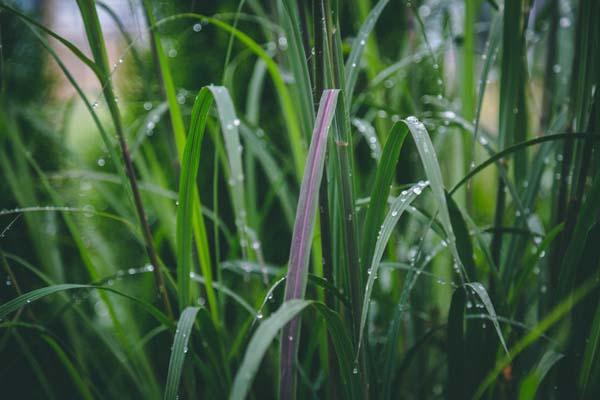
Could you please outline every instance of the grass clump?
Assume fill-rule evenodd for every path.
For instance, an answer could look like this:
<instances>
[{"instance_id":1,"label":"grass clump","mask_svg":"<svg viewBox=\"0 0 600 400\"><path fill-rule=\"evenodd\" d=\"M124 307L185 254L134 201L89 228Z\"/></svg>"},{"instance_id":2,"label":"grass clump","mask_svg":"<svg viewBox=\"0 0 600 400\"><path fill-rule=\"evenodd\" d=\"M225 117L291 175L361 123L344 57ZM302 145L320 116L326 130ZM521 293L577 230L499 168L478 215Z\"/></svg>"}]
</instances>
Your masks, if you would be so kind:
<instances>
[{"instance_id":1,"label":"grass clump","mask_svg":"<svg viewBox=\"0 0 600 400\"><path fill-rule=\"evenodd\" d=\"M445 1L223 1L208 3L145 0L121 2L72 1L81 29L76 35L61 28L48 11L62 12L56 7L0 0L0 265L0 338L2 395L8 398L136 398L515 399L587 399L600 397L598 350L600 334L600 181L598 80L600 3L593 0Z\"/></svg>"}]
</instances>

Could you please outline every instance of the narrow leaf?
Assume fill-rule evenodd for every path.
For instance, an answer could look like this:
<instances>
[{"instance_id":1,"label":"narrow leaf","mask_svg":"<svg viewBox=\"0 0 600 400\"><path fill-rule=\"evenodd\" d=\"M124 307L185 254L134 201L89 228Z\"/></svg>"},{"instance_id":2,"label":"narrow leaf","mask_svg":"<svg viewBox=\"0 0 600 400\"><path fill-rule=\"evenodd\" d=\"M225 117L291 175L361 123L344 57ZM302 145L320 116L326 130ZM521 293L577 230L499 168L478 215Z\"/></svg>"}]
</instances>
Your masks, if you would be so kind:
<instances>
[{"instance_id":1,"label":"narrow leaf","mask_svg":"<svg viewBox=\"0 0 600 400\"><path fill-rule=\"evenodd\" d=\"M385 249L395 227L403 213L423 190L428 184L425 182L420 182L408 190L404 191L394 200L386 217L377 235L374 253L368 271L368 278L365 290L360 320L359 337L359 348L363 340L365 326L373 287Z\"/></svg>"},{"instance_id":2,"label":"narrow leaf","mask_svg":"<svg viewBox=\"0 0 600 400\"><path fill-rule=\"evenodd\" d=\"M493 325L497 333L499 339L508 357L511 357L509 352L502 333L494 307L490 298L485 288L481 283L477 282L471 283L466 283L466 286L470 287L478 296L481 300L489 315Z\"/></svg>"},{"instance_id":3,"label":"narrow leaf","mask_svg":"<svg viewBox=\"0 0 600 400\"><path fill-rule=\"evenodd\" d=\"M178 392L185 355L188 351L188 344L191 331L197 314L200 309L199 307L188 307L181 313L171 350L164 400L174 400L178 397L177 392Z\"/></svg>"},{"instance_id":4,"label":"narrow leaf","mask_svg":"<svg viewBox=\"0 0 600 400\"><path fill-rule=\"evenodd\" d=\"M307 161L301 187L290 252L286 285L285 300L304 298L308 271L309 256L315 220L319 189L323 171L327 141L329 129L335 111L339 90L326 90L322 95L313 133ZM291 336L292 340L282 340L280 365L281 373L280 391L282 400L291 397L294 392L293 362L297 351L300 321L296 319L284 329L283 338Z\"/></svg>"},{"instance_id":5,"label":"narrow leaf","mask_svg":"<svg viewBox=\"0 0 600 400\"><path fill-rule=\"evenodd\" d=\"M344 87L346 100L350 105L359 70L358 66L365 48L367 39L372 31L383 10L389 2L389 0L380 0L371 11L359 31L357 36L354 41L350 54L346 62L345 69L345 74L346 78Z\"/></svg>"}]
</instances>

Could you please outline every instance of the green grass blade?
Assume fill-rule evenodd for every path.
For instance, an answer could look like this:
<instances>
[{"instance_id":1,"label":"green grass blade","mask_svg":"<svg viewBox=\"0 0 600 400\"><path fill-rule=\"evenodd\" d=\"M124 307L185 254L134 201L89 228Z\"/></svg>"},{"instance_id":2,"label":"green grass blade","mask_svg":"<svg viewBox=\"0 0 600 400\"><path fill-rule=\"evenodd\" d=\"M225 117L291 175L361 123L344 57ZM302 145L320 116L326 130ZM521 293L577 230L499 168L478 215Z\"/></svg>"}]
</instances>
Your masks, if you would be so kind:
<instances>
[{"instance_id":1,"label":"green grass blade","mask_svg":"<svg viewBox=\"0 0 600 400\"><path fill-rule=\"evenodd\" d=\"M452 188L449 192L451 195L475 175L490 165L510 154L520 151L527 147L547 142L570 139L581 140L586 139L591 140L600 141L600 137L597 135L589 133L560 133L546 135L518 143L506 148L490 157L474 168L457 183Z\"/></svg>"},{"instance_id":2,"label":"green grass blade","mask_svg":"<svg viewBox=\"0 0 600 400\"><path fill-rule=\"evenodd\" d=\"M181 19L195 19L205 23L208 22L218 28L234 35L238 41L244 45L253 53L265 62L268 71L272 79L278 94L283 116L285 120L293 156L296 174L298 181L301 181L304 168L306 150L302 140L302 135L297 118L296 107L288 89L285 83L279 68L268 53L257 43L252 38L219 19L194 13L183 13L167 17L157 22L153 27L153 29L173 21Z\"/></svg>"},{"instance_id":3,"label":"green grass blade","mask_svg":"<svg viewBox=\"0 0 600 400\"><path fill-rule=\"evenodd\" d=\"M168 327L174 326L165 315L155 307L149 303L127 294L109 287L85 284L56 284L27 292L7 302L0 305L0 318L3 318L10 313L52 294L69 290L84 289L98 289L114 293L137 303L162 324Z\"/></svg>"},{"instance_id":4,"label":"green grass blade","mask_svg":"<svg viewBox=\"0 0 600 400\"><path fill-rule=\"evenodd\" d=\"M368 271L368 278L365 291L360 318L359 335L359 349L363 339L369 306L371 302L371 295L373 287L385 249L397 223L402 215L427 186L426 182L420 182L404 192L394 200L386 217L380 227L379 232L376 237L376 242L371 262ZM388 140L392 140L391 136Z\"/></svg>"},{"instance_id":5,"label":"green grass blade","mask_svg":"<svg viewBox=\"0 0 600 400\"><path fill-rule=\"evenodd\" d=\"M186 307L181 314L173 341L169 363L164 400L174 400L178 398L178 393L185 356L188 351L188 344L196 316L200 308L198 307Z\"/></svg>"},{"instance_id":6,"label":"green grass blade","mask_svg":"<svg viewBox=\"0 0 600 400\"><path fill-rule=\"evenodd\" d=\"M249 240L246 216L244 181L244 175L242 165L242 146L240 142L239 133L240 120L236 116L234 106L228 91L225 87L219 86L209 86L208 88L214 97L217 108L226 149L229 167L228 174L233 206L239 238L242 248L242 253L247 255L247 245Z\"/></svg>"},{"instance_id":7,"label":"green grass blade","mask_svg":"<svg viewBox=\"0 0 600 400\"><path fill-rule=\"evenodd\" d=\"M510 356L501 328L498 322L498 317L496 313L495 309L486 289L481 283L477 282L473 282L469 283L464 284L473 290L481 300L485 308L489 315L491 321L495 329L502 346L508 357Z\"/></svg>"},{"instance_id":8,"label":"green grass blade","mask_svg":"<svg viewBox=\"0 0 600 400\"><path fill-rule=\"evenodd\" d=\"M303 298L305 294L310 251L317 208L319 189L323 173L327 141L330 126L335 113L339 90L327 90L323 92L316 119L305 173L301 187L289 258L286 285L285 300ZM296 319L284 329L283 337L291 337L291 340L283 340L281 346L281 359L280 366L281 370L280 393L281 398L293 398L295 391L295 369L293 363L298 349L300 321Z\"/></svg>"},{"instance_id":9,"label":"green grass blade","mask_svg":"<svg viewBox=\"0 0 600 400\"><path fill-rule=\"evenodd\" d=\"M352 100L354 89L358 76L360 63L367 41L367 39L371 33L382 12L389 2L389 0L380 0L371 10L365 21L361 27L353 43L351 51L345 65L345 78L344 86L345 98L348 105L350 105Z\"/></svg>"},{"instance_id":10,"label":"green grass blade","mask_svg":"<svg viewBox=\"0 0 600 400\"><path fill-rule=\"evenodd\" d=\"M182 165L179 184L179 206L177 210L177 274L179 307L181 311L190 304L190 276L192 261L192 226L189 222L194 214L194 196L196 189L196 179L200 157L201 144L204 135L206 122L213 98L209 89L203 88L197 95L192 112L192 120L182 159ZM212 286L209 282L206 286L209 305L214 320L218 322L218 307ZM212 275L205 265L202 270L207 280ZM203 220L201 213L197 213L199 219Z\"/></svg>"},{"instance_id":11,"label":"green grass blade","mask_svg":"<svg viewBox=\"0 0 600 400\"><path fill-rule=\"evenodd\" d=\"M463 282L468 279L458 251L448 208L446 201L446 197L439 164L436 153L428 133L423 123L414 117L408 117L405 121L412 135L420 156L422 163L436 202L437 203L439 216L447 237L447 242L453 257L455 264L455 269L460 278Z\"/></svg>"},{"instance_id":12,"label":"green grass blade","mask_svg":"<svg viewBox=\"0 0 600 400\"><path fill-rule=\"evenodd\" d=\"M487 375L485 379L478 388L473 399L480 399L504 368L516 357L540 338L545 332L562 319L565 315L569 313L575 305L592 292L592 290L598 286L598 281L594 278L588 280L571 293L567 298L562 301L537 325L515 344L512 348L512 358L507 356L497 362L493 370Z\"/></svg>"},{"instance_id":13,"label":"green grass blade","mask_svg":"<svg viewBox=\"0 0 600 400\"><path fill-rule=\"evenodd\" d=\"M535 368L535 369L522 380L519 390L519 400L534 400L539 386L549 371L554 365L564 357L563 354L550 350L544 354Z\"/></svg>"},{"instance_id":14,"label":"green grass blade","mask_svg":"<svg viewBox=\"0 0 600 400\"><path fill-rule=\"evenodd\" d=\"M326 325L335 348L338 358L344 390L349 399L360 399L360 388L353 372L352 354L347 350L352 347L350 337L341 320L339 315L321 303L307 300L291 299L282 304L280 308L260 324L249 343L242 362L235 377L229 399L234 400L241 400L246 398L264 355L279 331L294 318L298 318L300 313L311 305L325 318ZM289 337L282 337L283 342L293 340Z\"/></svg>"},{"instance_id":15,"label":"green grass blade","mask_svg":"<svg viewBox=\"0 0 600 400\"><path fill-rule=\"evenodd\" d=\"M235 377L232 389L229 398L232 400L241 400L245 399L249 391L253 379L257 371L261 361L267 349L279 331L312 302L304 300L288 300L274 313L259 326L249 343L241 365ZM289 337L284 337L282 340L290 341Z\"/></svg>"}]
</instances>

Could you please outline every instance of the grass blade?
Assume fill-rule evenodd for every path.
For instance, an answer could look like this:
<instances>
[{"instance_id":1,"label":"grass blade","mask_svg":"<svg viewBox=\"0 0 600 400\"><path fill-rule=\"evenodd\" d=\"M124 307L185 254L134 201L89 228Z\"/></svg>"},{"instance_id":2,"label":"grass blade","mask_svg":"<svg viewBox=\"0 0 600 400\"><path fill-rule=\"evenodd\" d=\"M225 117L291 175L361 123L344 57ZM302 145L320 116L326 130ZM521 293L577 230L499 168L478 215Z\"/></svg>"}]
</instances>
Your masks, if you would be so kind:
<instances>
[{"instance_id":1,"label":"grass blade","mask_svg":"<svg viewBox=\"0 0 600 400\"><path fill-rule=\"evenodd\" d=\"M264 62L279 96L279 99L289 136L290 144L293 156L296 174L299 181L301 181L304 168L305 156L305 148L303 144L301 130L298 124L296 109L294 102L286 85L278 66L267 52L257 43L252 38L219 19L195 13L183 13L170 16L160 20L153 27L153 29L173 21L181 19L195 19L205 23L209 23L218 28L234 35L238 41L244 45Z\"/></svg>"},{"instance_id":2,"label":"grass blade","mask_svg":"<svg viewBox=\"0 0 600 400\"><path fill-rule=\"evenodd\" d=\"M150 303L144 301L109 287L85 284L57 284L33 290L23 294L7 302L0 305L0 318L3 319L6 315L42 298L46 297L52 294L69 290L86 289L97 289L111 292L135 302L141 306L160 323L168 327L174 326L165 315Z\"/></svg>"},{"instance_id":3,"label":"grass blade","mask_svg":"<svg viewBox=\"0 0 600 400\"><path fill-rule=\"evenodd\" d=\"M347 399L360 399L360 388L352 368L352 356L348 350L352 345L347 331L338 314L321 303L305 300L292 299L284 302L278 310L260 324L249 343L241 365L235 377L232 390L229 396L229 400L241 400L246 398L250 389L252 381L269 346L279 331L294 318L299 318L299 314L309 306L313 306L325 319L328 330L337 354L341 372L341 376ZM282 341L291 341L289 337L282 337Z\"/></svg>"},{"instance_id":4,"label":"grass blade","mask_svg":"<svg viewBox=\"0 0 600 400\"><path fill-rule=\"evenodd\" d=\"M425 182L421 182L404 192L394 200L386 217L381 226L378 234L376 238L376 243L370 266L368 270L368 278L365 291L360 319L359 336L359 349L362 344L369 306L373 287L385 249L395 227L403 213L418 196L422 193L423 189L429 184Z\"/></svg>"},{"instance_id":5,"label":"grass blade","mask_svg":"<svg viewBox=\"0 0 600 400\"><path fill-rule=\"evenodd\" d=\"M501 328L498 322L498 318L494 307L485 287L481 283L477 282L473 282L471 283L466 283L465 285L473 290L481 300L484 306L490 317L490 319L495 329L502 346L508 357L510 357L510 354L503 336Z\"/></svg>"},{"instance_id":6,"label":"grass blade","mask_svg":"<svg viewBox=\"0 0 600 400\"><path fill-rule=\"evenodd\" d=\"M543 355L535 369L527 376L522 381L519 392L519 400L534 400L539 386L549 371L554 365L564 357L563 354L552 351L548 351Z\"/></svg>"},{"instance_id":7,"label":"grass blade","mask_svg":"<svg viewBox=\"0 0 600 400\"><path fill-rule=\"evenodd\" d=\"M306 169L301 188L289 257L285 296L285 300L304 298L307 278L310 248L312 240L320 184L323 171L328 133L335 111L339 90L325 90L322 96L312 137ZM285 399L292 398L295 391L295 373L293 364L299 343L299 320L295 319L284 329L283 338L291 337L291 340L282 340L280 369L281 367L280 398Z\"/></svg>"},{"instance_id":8,"label":"grass blade","mask_svg":"<svg viewBox=\"0 0 600 400\"><path fill-rule=\"evenodd\" d=\"M178 297L179 307L181 311L190 304L190 276L192 261L192 226L189 222L194 217L194 196L196 189L196 179L200 157L201 143L204 135L206 122L212 101L211 91L203 87L197 95L193 108L189 132L183 155L181 171L179 182L179 206L177 210L176 242ZM206 288L209 306L214 320L218 322L218 307L211 282L207 282ZM212 274L205 264L201 264L204 276L208 279ZM200 227L204 227L202 214L198 212L197 219L201 221Z\"/></svg>"},{"instance_id":9,"label":"grass blade","mask_svg":"<svg viewBox=\"0 0 600 400\"><path fill-rule=\"evenodd\" d=\"M442 225L446 233L448 245L455 263L455 269L462 281L468 280L457 247L450 216L448 209L440 168L436 153L428 133L424 125L415 117L410 116L404 121L408 127L412 135L428 180L438 207L438 211Z\"/></svg>"},{"instance_id":10,"label":"grass blade","mask_svg":"<svg viewBox=\"0 0 600 400\"><path fill-rule=\"evenodd\" d=\"M567 298L562 301L534 328L530 331L512 347L512 358L516 357L531 345L545 333L550 328L564 317L577 304L584 298L592 292L592 290L598 286L598 281L594 278L587 281L571 293ZM513 360L507 356L499 360L493 370L486 376L485 380L481 383L473 397L476 399L480 399L499 374Z\"/></svg>"},{"instance_id":11,"label":"grass blade","mask_svg":"<svg viewBox=\"0 0 600 400\"><path fill-rule=\"evenodd\" d=\"M247 254L246 249L248 241L248 230L246 218L244 184L244 176L242 166L242 146L240 142L239 133L240 120L236 116L234 106L228 91L225 87L212 85L208 87L214 97L217 108L229 164L229 185L231 190L232 202L243 255Z\"/></svg>"},{"instance_id":12,"label":"grass blade","mask_svg":"<svg viewBox=\"0 0 600 400\"><path fill-rule=\"evenodd\" d=\"M258 369L260 363L268 347L277 334L286 324L311 303L310 301L302 300L288 300L280 308L261 324L253 336L248 345L243 361L237 372L229 398L232 400L240 400L245 399L250 387L252 380ZM286 336L281 340L290 341Z\"/></svg>"},{"instance_id":13,"label":"grass blade","mask_svg":"<svg viewBox=\"0 0 600 400\"><path fill-rule=\"evenodd\" d=\"M188 351L188 344L192 328L197 314L200 309L199 307L186 307L181 314L180 318L177 325L177 329L174 337L169 364L164 400L174 400L178 398L178 392L185 356Z\"/></svg>"}]
</instances>

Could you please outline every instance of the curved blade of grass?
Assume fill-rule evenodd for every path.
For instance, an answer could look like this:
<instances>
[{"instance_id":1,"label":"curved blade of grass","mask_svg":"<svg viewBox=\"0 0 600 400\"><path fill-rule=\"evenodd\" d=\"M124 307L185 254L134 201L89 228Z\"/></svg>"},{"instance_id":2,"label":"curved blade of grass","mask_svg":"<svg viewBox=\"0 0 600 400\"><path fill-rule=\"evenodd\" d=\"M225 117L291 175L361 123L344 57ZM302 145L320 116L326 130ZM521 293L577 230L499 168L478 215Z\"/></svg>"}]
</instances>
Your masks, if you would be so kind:
<instances>
[{"instance_id":1,"label":"curved blade of grass","mask_svg":"<svg viewBox=\"0 0 600 400\"><path fill-rule=\"evenodd\" d=\"M471 178L485 168L508 155L533 145L558 140L574 139L579 140L583 139L600 141L599 135L594 133L562 133L558 134L551 134L524 141L508 147L497 153L469 171L469 173L453 186L449 193L451 196L463 185Z\"/></svg>"},{"instance_id":2,"label":"curved blade of grass","mask_svg":"<svg viewBox=\"0 0 600 400\"><path fill-rule=\"evenodd\" d=\"M499 324L495 309L485 287L481 283L477 282L473 282L471 283L466 283L465 285L473 290L478 296L481 300L484 306L490 317L490 319L495 329L499 339L508 357L511 358Z\"/></svg>"},{"instance_id":3,"label":"curved blade of grass","mask_svg":"<svg viewBox=\"0 0 600 400\"><path fill-rule=\"evenodd\" d=\"M415 117L408 117L405 121L412 135L420 157L437 205L441 222L446 234L448 245L455 263L455 269L462 281L468 280L468 276L461 261L457 247L446 199L439 163L432 143L424 124Z\"/></svg>"},{"instance_id":4,"label":"curved blade of grass","mask_svg":"<svg viewBox=\"0 0 600 400\"><path fill-rule=\"evenodd\" d=\"M519 393L519 400L534 400L539 386L549 371L558 361L564 357L563 354L550 350L543 355L535 369L527 376L523 380L520 386Z\"/></svg>"},{"instance_id":5,"label":"curved blade of grass","mask_svg":"<svg viewBox=\"0 0 600 400\"><path fill-rule=\"evenodd\" d=\"M164 400L173 400L177 399L182 370L185 356L188 351L188 344L191 332L195 319L200 307L186 307L181 314L177 325L177 329L174 337L169 364Z\"/></svg>"},{"instance_id":6,"label":"curved blade of grass","mask_svg":"<svg viewBox=\"0 0 600 400\"><path fill-rule=\"evenodd\" d=\"M385 249L395 227L403 213L418 196L428 184L424 182L415 185L410 189L404 192L394 200L387 215L380 228L379 232L376 237L375 247L368 273L368 278L365 291L360 319L359 334L359 351L363 340L368 311L373 287ZM387 140L392 140L392 136ZM389 183L387 187L389 191ZM357 351L357 359L359 354Z\"/></svg>"},{"instance_id":7,"label":"curved blade of grass","mask_svg":"<svg viewBox=\"0 0 600 400\"><path fill-rule=\"evenodd\" d=\"M345 96L347 104L350 106L354 89L358 75L360 61L366 45L366 41L373 29L383 10L389 2L389 0L380 0L371 10L353 42L351 51L344 68L346 77L344 85Z\"/></svg>"},{"instance_id":8,"label":"curved blade of grass","mask_svg":"<svg viewBox=\"0 0 600 400\"><path fill-rule=\"evenodd\" d=\"M168 327L174 326L167 317L158 309L149 303L109 287L85 284L57 284L30 291L19 296L7 302L0 305L0 320L10 313L33 302L52 294L68 290L85 289L97 289L111 292L140 304L146 311L154 317L162 324Z\"/></svg>"},{"instance_id":9,"label":"curved blade of grass","mask_svg":"<svg viewBox=\"0 0 600 400\"><path fill-rule=\"evenodd\" d=\"M589 294L598 286L599 281L595 278L599 276L596 273L596 277L588 280L571 293L568 297L557 305L542 321L515 344L512 348L512 357L514 358L536 341L550 328L564 317L578 303ZM502 371L513 359L507 356L499 360L493 370L486 376L485 380L481 383L473 397L475 399L480 399Z\"/></svg>"},{"instance_id":10,"label":"curved blade of grass","mask_svg":"<svg viewBox=\"0 0 600 400\"><path fill-rule=\"evenodd\" d=\"M242 253L247 255L246 246L248 239L245 204L244 179L242 164L242 146L240 142L238 128L241 124L240 120L236 117L234 106L228 91L225 87L212 85L208 87L214 97L217 108L226 149L229 166L229 185L231 189L232 200L240 242L242 246Z\"/></svg>"},{"instance_id":11,"label":"curved blade of grass","mask_svg":"<svg viewBox=\"0 0 600 400\"><path fill-rule=\"evenodd\" d=\"M351 352L348 351L352 346L349 336L339 316L323 304L308 300L291 299L285 302L279 309L263 322L259 326L249 343L242 362L235 377L229 399L234 400L241 400L246 398L261 361L271 343L281 329L293 319L299 317L300 313L311 304L324 318L338 356L344 389L349 399L359 398L360 388L353 377ZM282 337L282 341L291 341L289 337Z\"/></svg>"},{"instance_id":12,"label":"curved blade of grass","mask_svg":"<svg viewBox=\"0 0 600 400\"><path fill-rule=\"evenodd\" d=\"M247 346L247 349L242 363L237 372L229 398L232 400L240 400L245 399L255 374L267 349L277 334L286 324L311 303L310 301L302 300L288 300L281 307L260 325ZM282 340L290 341L285 336Z\"/></svg>"},{"instance_id":13,"label":"curved blade of grass","mask_svg":"<svg viewBox=\"0 0 600 400\"><path fill-rule=\"evenodd\" d=\"M295 166L296 175L299 181L301 181L304 168L305 158L305 148L302 139L301 129L298 125L296 109L294 102L284 81L278 66L267 52L262 47L246 34L234 28L230 25L216 18L194 13L183 13L167 17L158 21L152 28L154 29L169 22L185 18L198 20L204 23L208 23L212 24L216 27L234 35L238 41L244 45L252 52L264 61L271 77L279 97L282 113L285 119Z\"/></svg>"},{"instance_id":14,"label":"curved blade of grass","mask_svg":"<svg viewBox=\"0 0 600 400\"><path fill-rule=\"evenodd\" d=\"M309 256L312 239L318 200L319 189L322 177L329 130L335 112L339 90L325 90L322 95L313 133L304 177L301 186L289 258L285 295L285 300L303 298L305 293L308 270ZM281 371L280 392L281 398L290 398L295 390L295 375L293 364L298 346L300 321L296 319L283 330L283 337L292 337L292 340L283 340L281 346L281 358L280 365Z\"/></svg>"}]
</instances>

